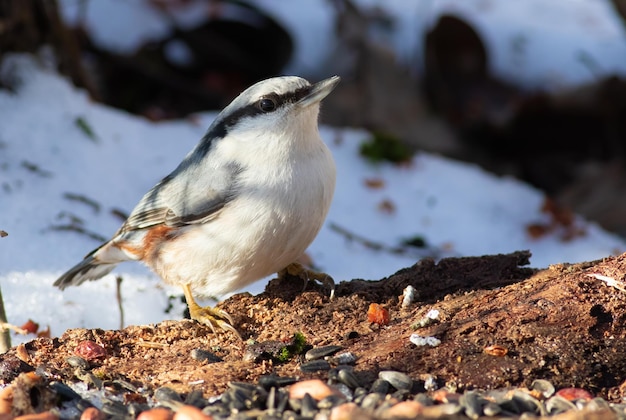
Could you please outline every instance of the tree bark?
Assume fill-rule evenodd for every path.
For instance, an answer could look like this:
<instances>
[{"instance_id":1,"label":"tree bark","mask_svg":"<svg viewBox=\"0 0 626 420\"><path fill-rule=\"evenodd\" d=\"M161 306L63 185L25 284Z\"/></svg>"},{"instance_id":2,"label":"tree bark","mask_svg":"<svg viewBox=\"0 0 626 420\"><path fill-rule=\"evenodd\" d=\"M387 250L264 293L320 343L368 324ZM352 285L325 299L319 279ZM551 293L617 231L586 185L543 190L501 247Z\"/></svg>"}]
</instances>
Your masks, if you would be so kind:
<instances>
[{"instance_id":1,"label":"tree bark","mask_svg":"<svg viewBox=\"0 0 626 420\"><path fill-rule=\"evenodd\" d=\"M79 46L75 36L65 25L59 14L57 0L0 0L0 64L7 53L18 52L37 53L42 47L47 45L52 48L56 56L59 72L66 75L78 86L87 90L94 99L96 99L93 84L81 64Z\"/></svg>"}]
</instances>

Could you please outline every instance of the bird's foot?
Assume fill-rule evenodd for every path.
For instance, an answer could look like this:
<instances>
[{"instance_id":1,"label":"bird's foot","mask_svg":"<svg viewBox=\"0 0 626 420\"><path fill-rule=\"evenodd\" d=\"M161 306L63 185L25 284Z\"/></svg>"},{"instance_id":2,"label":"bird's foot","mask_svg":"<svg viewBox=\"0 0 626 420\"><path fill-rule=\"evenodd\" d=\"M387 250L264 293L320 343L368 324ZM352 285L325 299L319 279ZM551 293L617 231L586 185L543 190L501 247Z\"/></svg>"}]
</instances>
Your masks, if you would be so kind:
<instances>
[{"instance_id":1,"label":"bird's foot","mask_svg":"<svg viewBox=\"0 0 626 420\"><path fill-rule=\"evenodd\" d=\"M226 312L220 309L214 308L208 306L204 307L199 306L192 295L190 285L183 285L185 295L189 309L191 319L210 327L214 334L220 331L229 331L233 333L241 339L240 333L231 325L234 323L231 316Z\"/></svg>"},{"instance_id":2,"label":"bird's foot","mask_svg":"<svg viewBox=\"0 0 626 420\"><path fill-rule=\"evenodd\" d=\"M321 282L325 289L329 290L331 299L334 297L335 283L332 277L327 274L309 269L305 267L300 263L294 262L279 272L278 273L279 278L284 278L287 276L292 276L300 278L304 281L304 286L303 291L306 289L308 282L313 281Z\"/></svg>"}]
</instances>

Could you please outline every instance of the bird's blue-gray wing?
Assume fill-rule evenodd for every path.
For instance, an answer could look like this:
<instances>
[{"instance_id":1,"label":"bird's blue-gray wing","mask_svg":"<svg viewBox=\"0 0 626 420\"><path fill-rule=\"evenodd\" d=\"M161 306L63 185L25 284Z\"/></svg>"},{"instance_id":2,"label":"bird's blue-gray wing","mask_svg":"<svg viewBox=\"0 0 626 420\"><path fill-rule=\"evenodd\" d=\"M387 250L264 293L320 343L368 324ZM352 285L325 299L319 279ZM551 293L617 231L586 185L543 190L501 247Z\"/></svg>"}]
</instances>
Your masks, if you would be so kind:
<instances>
[{"instance_id":1,"label":"bird's blue-gray wing","mask_svg":"<svg viewBox=\"0 0 626 420\"><path fill-rule=\"evenodd\" d=\"M161 224L174 227L207 222L216 217L224 206L236 196L237 177L239 170L236 166L230 165L215 170L210 174L202 173L199 167L180 172L176 171L161 181L147 193L143 197L120 229L119 233L142 229Z\"/></svg>"}]
</instances>

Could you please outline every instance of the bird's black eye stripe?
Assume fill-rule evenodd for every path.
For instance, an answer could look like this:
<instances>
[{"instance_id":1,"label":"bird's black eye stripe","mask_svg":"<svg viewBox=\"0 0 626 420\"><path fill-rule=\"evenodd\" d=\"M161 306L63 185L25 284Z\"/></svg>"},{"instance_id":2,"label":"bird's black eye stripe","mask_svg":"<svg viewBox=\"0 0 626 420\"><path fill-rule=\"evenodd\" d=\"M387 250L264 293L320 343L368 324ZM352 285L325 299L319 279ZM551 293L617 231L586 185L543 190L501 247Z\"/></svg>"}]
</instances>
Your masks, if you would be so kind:
<instances>
[{"instance_id":1,"label":"bird's black eye stripe","mask_svg":"<svg viewBox=\"0 0 626 420\"><path fill-rule=\"evenodd\" d=\"M277 109L281 106L286 103L296 103L309 94L311 90L311 86L306 86L295 91L279 95L275 93L270 94L263 97L257 102L257 107L263 112L271 112Z\"/></svg>"},{"instance_id":2,"label":"bird's black eye stripe","mask_svg":"<svg viewBox=\"0 0 626 420\"><path fill-rule=\"evenodd\" d=\"M275 93L271 93L244 107L236 110L228 115L224 115L223 118L214 123L207 132L198 148L198 153L203 156L209 151L214 140L225 137L231 127L235 126L238 122L245 118L265 113L272 112L280 108L287 103L296 103L311 93L312 86L305 86L294 91L279 95ZM267 100L273 101L274 109L268 109L271 108L270 102L263 102Z\"/></svg>"}]
</instances>

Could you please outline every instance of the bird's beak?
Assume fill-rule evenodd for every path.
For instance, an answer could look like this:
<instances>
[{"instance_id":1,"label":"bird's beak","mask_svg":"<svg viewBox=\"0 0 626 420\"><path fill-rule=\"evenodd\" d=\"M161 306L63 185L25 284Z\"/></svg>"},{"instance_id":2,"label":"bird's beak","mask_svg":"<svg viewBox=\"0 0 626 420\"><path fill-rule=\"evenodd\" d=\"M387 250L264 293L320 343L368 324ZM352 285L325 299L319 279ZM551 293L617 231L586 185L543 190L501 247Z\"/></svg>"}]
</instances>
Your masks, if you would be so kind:
<instances>
[{"instance_id":1,"label":"bird's beak","mask_svg":"<svg viewBox=\"0 0 626 420\"><path fill-rule=\"evenodd\" d=\"M304 108L310 105L318 103L324 99L336 86L340 80L340 76L333 76L333 77L326 79L312 85L310 90L308 94L301 99L298 103L299 106Z\"/></svg>"}]
</instances>

